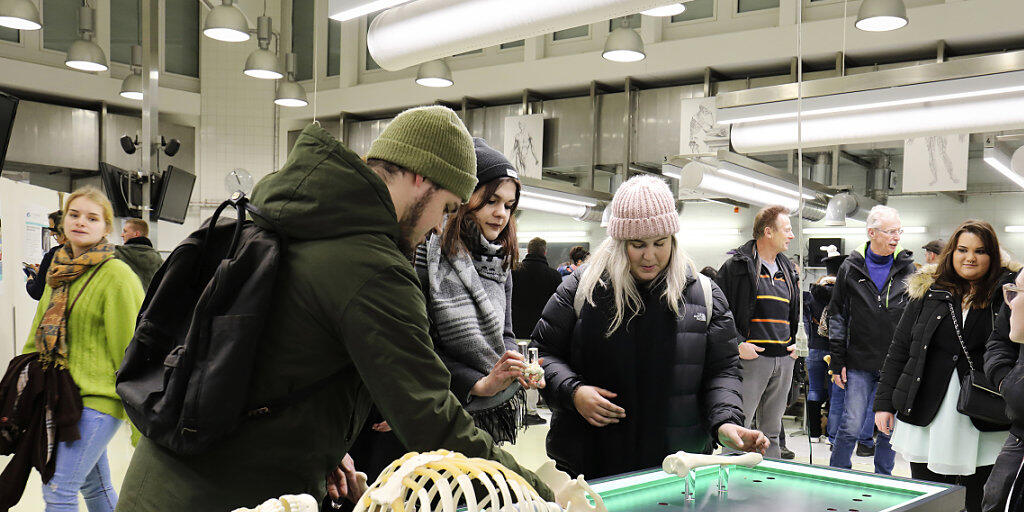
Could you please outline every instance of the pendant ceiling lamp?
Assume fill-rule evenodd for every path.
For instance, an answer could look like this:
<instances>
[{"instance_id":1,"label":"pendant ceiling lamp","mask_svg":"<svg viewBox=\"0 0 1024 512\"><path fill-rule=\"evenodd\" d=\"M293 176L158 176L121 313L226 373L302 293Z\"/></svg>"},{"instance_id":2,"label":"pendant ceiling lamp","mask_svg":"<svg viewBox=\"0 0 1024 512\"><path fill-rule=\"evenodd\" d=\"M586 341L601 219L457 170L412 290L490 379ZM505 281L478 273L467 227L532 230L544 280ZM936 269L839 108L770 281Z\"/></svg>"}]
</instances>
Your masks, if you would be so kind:
<instances>
[{"instance_id":1,"label":"pendant ceiling lamp","mask_svg":"<svg viewBox=\"0 0 1024 512\"><path fill-rule=\"evenodd\" d=\"M303 87L295 81L294 77L296 68L296 55L293 53L286 53L286 79L278 82L275 103L278 105L288 107L303 107L308 105L306 93Z\"/></svg>"},{"instance_id":2,"label":"pendant ceiling lamp","mask_svg":"<svg viewBox=\"0 0 1024 512\"><path fill-rule=\"evenodd\" d=\"M858 12L858 16L855 25L860 30L872 32L878 32L895 30L907 25L908 21L906 8L902 0L863 0Z\"/></svg>"},{"instance_id":3,"label":"pendant ceiling lamp","mask_svg":"<svg viewBox=\"0 0 1024 512\"><path fill-rule=\"evenodd\" d=\"M244 69L244 74L251 77L263 79L281 79L285 75L281 72L279 60L273 52L269 51L269 45L272 32L272 22L270 17L264 16L258 18L257 28L258 48L249 55L246 61Z\"/></svg>"},{"instance_id":4,"label":"pendant ceiling lamp","mask_svg":"<svg viewBox=\"0 0 1024 512\"><path fill-rule=\"evenodd\" d=\"M623 18L622 25L614 30L608 35L602 55L604 59L615 62L636 62L642 60L646 57L644 46L641 36L634 30L628 27L626 19Z\"/></svg>"},{"instance_id":5,"label":"pendant ceiling lamp","mask_svg":"<svg viewBox=\"0 0 1024 512\"><path fill-rule=\"evenodd\" d=\"M453 86L452 72L443 59L438 59L426 62L419 66L417 74L416 83L423 86L439 88Z\"/></svg>"},{"instance_id":6,"label":"pendant ceiling lamp","mask_svg":"<svg viewBox=\"0 0 1024 512\"><path fill-rule=\"evenodd\" d=\"M120 96L134 100L143 100L143 82L141 74L142 58L142 48L138 45L133 45L131 49L131 73L123 80L120 92Z\"/></svg>"},{"instance_id":7,"label":"pendant ceiling lamp","mask_svg":"<svg viewBox=\"0 0 1024 512\"><path fill-rule=\"evenodd\" d=\"M213 39L228 42L241 42L246 41L250 38L248 21L244 13L234 5L234 0L221 0L222 4L213 8L205 19L203 34Z\"/></svg>"},{"instance_id":8,"label":"pendant ceiling lamp","mask_svg":"<svg viewBox=\"0 0 1024 512\"><path fill-rule=\"evenodd\" d=\"M40 16L37 8L31 0L0 0L0 26L6 27L19 30L37 30L41 28Z\"/></svg>"},{"instance_id":9,"label":"pendant ceiling lamp","mask_svg":"<svg viewBox=\"0 0 1024 512\"><path fill-rule=\"evenodd\" d=\"M655 17L664 17L675 16L684 13L686 10L686 6L681 3L673 3L667 5L645 10L639 14Z\"/></svg>"},{"instance_id":10,"label":"pendant ceiling lamp","mask_svg":"<svg viewBox=\"0 0 1024 512\"><path fill-rule=\"evenodd\" d=\"M105 53L92 39L95 31L94 18L94 10L84 4L79 10L79 25L80 39L74 41L68 49L65 64L69 67L83 71L94 72L106 71L108 67Z\"/></svg>"}]
</instances>

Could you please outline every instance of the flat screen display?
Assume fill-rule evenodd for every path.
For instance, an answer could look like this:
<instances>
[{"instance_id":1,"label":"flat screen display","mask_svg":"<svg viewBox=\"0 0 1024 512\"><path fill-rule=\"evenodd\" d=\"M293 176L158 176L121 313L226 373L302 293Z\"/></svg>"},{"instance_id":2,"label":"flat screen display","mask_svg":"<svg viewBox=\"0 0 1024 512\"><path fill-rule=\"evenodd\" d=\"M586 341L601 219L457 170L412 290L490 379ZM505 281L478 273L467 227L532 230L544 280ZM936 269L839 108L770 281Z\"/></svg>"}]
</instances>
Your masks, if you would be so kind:
<instances>
[{"instance_id":1,"label":"flat screen display","mask_svg":"<svg viewBox=\"0 0 1024 512\"><path fill-rule=\"evenodd\" d=\"M15 116L19 100L15 97L2 92L0 92L0 169L2 169L4 164L8 146L12 131Z\"/></svg>"},{"instance_id":2,"label":"flat screen display","mask_svg":"<svg viewBox=\"0 0 1024 512\"><path fill-rule=\"evenodd\" d=\"M160 180L158 196L154 209L158 219L180 224L184 223L195 180L195 175L177 167L169 166L166 172L164 172Z\"/></svg>"}]
</instances>

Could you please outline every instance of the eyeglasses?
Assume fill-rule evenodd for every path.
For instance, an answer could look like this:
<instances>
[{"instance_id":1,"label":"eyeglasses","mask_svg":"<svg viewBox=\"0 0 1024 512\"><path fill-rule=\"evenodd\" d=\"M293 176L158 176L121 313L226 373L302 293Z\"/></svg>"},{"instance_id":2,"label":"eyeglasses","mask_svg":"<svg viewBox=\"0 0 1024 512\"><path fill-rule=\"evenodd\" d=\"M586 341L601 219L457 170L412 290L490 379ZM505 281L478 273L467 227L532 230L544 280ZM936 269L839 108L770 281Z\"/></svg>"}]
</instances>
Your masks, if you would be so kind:
<instances>
[{"instance_id":1,"label":"eyeglasses","mask_svg":"<svg viewBox=\"0 0 1024 512\"><path fill-rule=\"evenodd\" d=\"M875 230L885 234L890 237L894 237L895 236L904 234L904 230L902 229L897 229L883 230L877 229Z\"/></svg>"},{"instance_id":2,"label":"eyeglasses","mask_svg":"<svg viewBox=\"0 0 1024 512\"><path fill-rule=\"evenodd\" d=\"M1009 305L1016 297L1017 293L1024 291L1024 288L1017 287L1015 283L1007 283L1002 286L1005 303Z\"/></svg>"}]
</instances>

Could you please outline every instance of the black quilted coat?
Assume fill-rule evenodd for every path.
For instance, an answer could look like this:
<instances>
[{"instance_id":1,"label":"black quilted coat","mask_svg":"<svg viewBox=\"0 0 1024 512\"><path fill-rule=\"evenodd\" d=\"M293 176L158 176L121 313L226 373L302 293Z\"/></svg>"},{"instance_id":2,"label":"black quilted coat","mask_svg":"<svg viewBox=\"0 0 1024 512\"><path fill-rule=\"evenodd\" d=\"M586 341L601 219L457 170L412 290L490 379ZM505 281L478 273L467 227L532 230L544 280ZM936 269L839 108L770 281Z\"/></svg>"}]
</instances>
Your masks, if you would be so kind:
<instances>
[{"instance_id":1,"label":"black quilted coat","mask_svg":"<svg viewBox=\"0 0 1024 512\"><path fill-rule=\"evenodd\" d=\"M547 452L560 468L572 475L583 474L589 479L661 465L664 456L681 450L693 453L710 453L716 445L715 431L724 423L743 425L740 364L734 320L722 291L713 284L713 313L708 327L702 289L694 278L689 278L678 318L661 302L658 309L657 293L649 294L645 312L608 337L604 335L615 308L610 290L600 288L594 292L595 306L585 303L577 319L573 304L581 273L577 271L562 283L546 305L532 337L543 358L547 387L542 391L554 414L547 440ZM621 423L598 428L587 423L574 406L572 395L580 384L609 388L608 382L626 389L610 389L620 395L612 401L627 411ZM630 339L631 332L644 331L638 325L660 314L669 321L658 330L668 340ZM663 356L654 360L654 366L637 364L640 345L658 342ZM653 436L667 451L641 455ZM643 425L635 418L649 418ZM636 410L640 405L652 410ZM638 389L646 384L652 389Z\"/></svg>"}]
</instances>

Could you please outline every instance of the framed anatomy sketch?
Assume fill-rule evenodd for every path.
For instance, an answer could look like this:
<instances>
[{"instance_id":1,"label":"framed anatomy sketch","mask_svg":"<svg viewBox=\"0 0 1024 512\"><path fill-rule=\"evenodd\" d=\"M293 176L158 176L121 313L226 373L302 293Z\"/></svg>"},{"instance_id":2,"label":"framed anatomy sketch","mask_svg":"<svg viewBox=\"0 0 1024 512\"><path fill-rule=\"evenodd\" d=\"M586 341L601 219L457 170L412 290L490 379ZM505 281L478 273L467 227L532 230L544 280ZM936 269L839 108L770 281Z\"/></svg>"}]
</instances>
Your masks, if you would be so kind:
<instances>
[{"instance_id":1,"label":"framed anatomy sketch","mask_svg":"<svg viewBox=\"0 0 1024 512\"><path fill-rule=\"evenodd\" d=\"M729 125L723 125L717 124L717 120L715 98L686 98L681 101L681 122L680 155L706 155L724 147L727 148L729 143Z\"/></svg>"},{"instance_id":2,"label":"framed anatomy sketch","mask_svg":"<svg viewBox=\"0 0 1024 512\"><path fill-rule=\"evenodd\" d=\"M540 179L542 175L543 152L544 114L505 117L504 146L504 153L520 175Z\"/></svg>"},{"instance_id":3,"label":"framed anatomy sketch","mask_svg":"<svg viewBox=\"0 0 1024 512\"><path fill-rule=\"evenodd\" d=\"M968 134L954 134L913 138L905 140L903 167L903 192L964 191L967 187L968 157Z\"/></svg>"}]
</instances>

